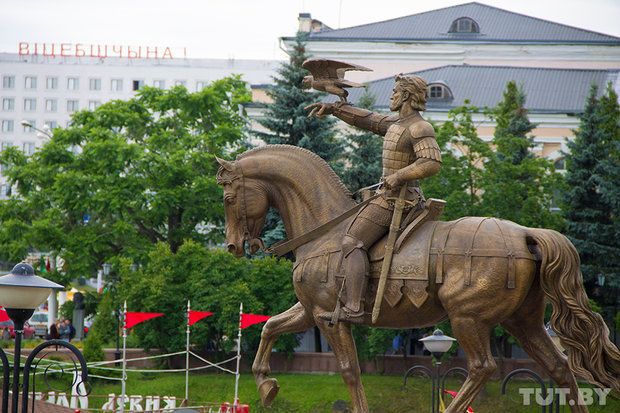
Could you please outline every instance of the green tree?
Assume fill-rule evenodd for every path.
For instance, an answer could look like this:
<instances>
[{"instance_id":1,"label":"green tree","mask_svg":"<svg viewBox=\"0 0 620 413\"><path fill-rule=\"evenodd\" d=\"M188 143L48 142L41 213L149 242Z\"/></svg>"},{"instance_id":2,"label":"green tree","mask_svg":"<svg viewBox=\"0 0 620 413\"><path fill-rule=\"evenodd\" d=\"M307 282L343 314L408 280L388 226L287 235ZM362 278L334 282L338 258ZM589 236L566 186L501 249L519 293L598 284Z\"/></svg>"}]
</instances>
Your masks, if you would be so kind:
<instances>
[{"instance_id":1,"label":"green tree","mask_svg":"<svg viewBox=\"0 0 620 413\"><path fill-rule=\"evenodd\" d=\"M448 120L436 129L436 139L442 152L442 166L439 173L421 181L421 185L427 198L431 197L446 200L446 204L442 219L447 220L453 220L465 216L481 215L480 204L480 195L482 187L483 163L490 152L489 145L478 136L473 118L474 115L480 113L480 109L469 104L467 100L464 105L449 111Z\"/></svg>"},{"instance_id":2,"label":"green tree","mask_svg":"<svg viewBox=\"0 0 620 413\"><path fill-rule=\"evenodd\" d=\"M214 316L202 320L192 326L191 335L192 343L204 345L212 342L218 349L229 351L234 344L239 326L239 304L243 303L244 313L262 314L272 316L280 313L292 306L296 301L292 285L292 263L286 259L264 258L251 260L235 258L225 250L212 250L192 241L188 241L174 254L161 242L150 254L148 265L133 273L127 265L120 265L122 278L121 295L127 301L129 311L161 312L166 313L155 322L145 322L136 326L134 332L137 343L145 348L157 348L167 352L177 351L185 347L185 323L187 300L191 300L191 310L214 312ZM261 325L246 328L243 333L243 348L250 351L257 349L260 338ZM276 348L291 352L297 344L295 335L288 335L278 340Z\"/></svg>"},{"instance_id":3,"label":"green tree","mask_svg":"<svg viewBox=\"0 0 620 413\"><path fill-rule=\"evenodd\" d=\"M560 175L555 173L551 162L532 153L533 144L533 136L528 136L535 126L529 122L525 105L525 92L512 80L507 85L502 102L488 113L497 125L492 143L495 147L485 162L482 182L481 209L484 215L500 217L527 226L560 229L562 225L562 216L551 211L555 191L560 188L562 180Z\"/></svg>"},{"instance_id":4,"label":"green tree","mask_svg":"<svg viewBox=\"0 0 620 413\"><path fill-rule=\"evenodd\" d=\"M346 157L349 166L344 171L342 175L344 183L352 193L359 189L379 182L382 174L382 137L371 132L358 128L354 128L354 130L345 135L345 139L347 151ZM375 103L375 97L367 88L360 98L358 106L365 109L371 110Z\"/></svg>"},{"instance_id":5,"label":"green tree","mask_svg":"<svg viewBox=\"0 0 620 413\"><path fill-rule=\"evenodd\" d=\"M167 90L144 87L130 100L109 102L92 111L82 111L75 114L68 129L56 129L53 136L38 152L29 157L14 149L3 151L0 163L12 166L7 178L19 189L12 198L0 204L0 252L2 260L21 261L29 249L55 252L64 258L66 273L72 278L92 273L111 257L129 256L142 261L153 243L165 242L173 253L188 239L204 242L221 239L224 216L221 204L221 191L214 178L218 166L213 157L238 147L244 135L245 119L239 105L250 101L250 95L245 83L235 76L210 83L202 92L190 93L182 86Z\"/></svg>"},{"instance_id":6,"label":"green tree","mask_svg":"<svg viewBox=\"0 0 620 413\"><path fill-rule=\"evenodd\" d=\"M616 94L609 87L605 96L598 100L596 86L592 86L574 139L566 141L570 152L566 154L566 177L567 189L562 196L562 213L567 222L566 233L579 251L586 289L589 294L596 297L600 305L601 294L594 294L598 274L606 274L606 282L617 287L620 283L620 264L617 259L610 258L620 256L620 207L618 186L620 178L618 153L619 131L618 121L619 113Z\"/></svg>"}]
</instances>

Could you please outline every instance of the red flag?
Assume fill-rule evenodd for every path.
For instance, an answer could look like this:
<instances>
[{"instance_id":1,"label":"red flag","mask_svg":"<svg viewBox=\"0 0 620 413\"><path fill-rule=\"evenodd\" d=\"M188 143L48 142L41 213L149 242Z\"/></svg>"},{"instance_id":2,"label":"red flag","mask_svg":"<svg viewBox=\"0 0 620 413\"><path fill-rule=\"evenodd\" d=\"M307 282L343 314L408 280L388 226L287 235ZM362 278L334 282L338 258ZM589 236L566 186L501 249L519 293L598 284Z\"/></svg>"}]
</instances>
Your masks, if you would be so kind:
<instances>
[{"instance_id":1,"label":"red flag","mask_svg":"<svg viewBox=\"0 0 620 413\"><path fill-rule=\"evenodd\" d=\"M203 318L207 317L213 314L212 312L208 312L192 311L190 309L188 316L188 325L192 325Z\"/></svg>"},{"instance_id":2,"label":"red flag","mask_svg":"<svg viewBox=\"0 0 620 413\"><path fill-rule=\"evenodd\" d=\"M142 322L153 318L158 317L163 315L163 313L158 313L136 312L125 312L125 328L129 329L138 324Z\"/></svg>"},{"instance_id":3,"label":"red flag","mask_svg":"<svg viewBox=\"0 0 620 413\"><path fill-rule=\"evenodd\" d=\"M9 321L10 319L7 314L4 308L2 307L0 307L0 322Z\"/></svg>"},{"instance_id":4,"label":"red flag","mask_svg":"<svg viewBox=\"0 0 620 413\"><path fill-rule=\"evenodd\" d=\"M258 323L266 321L272 317L268 316L260 315L248 314L241 314L241 317L240 328L243 329L252 325Z\"/></svg>"}]
</instances>

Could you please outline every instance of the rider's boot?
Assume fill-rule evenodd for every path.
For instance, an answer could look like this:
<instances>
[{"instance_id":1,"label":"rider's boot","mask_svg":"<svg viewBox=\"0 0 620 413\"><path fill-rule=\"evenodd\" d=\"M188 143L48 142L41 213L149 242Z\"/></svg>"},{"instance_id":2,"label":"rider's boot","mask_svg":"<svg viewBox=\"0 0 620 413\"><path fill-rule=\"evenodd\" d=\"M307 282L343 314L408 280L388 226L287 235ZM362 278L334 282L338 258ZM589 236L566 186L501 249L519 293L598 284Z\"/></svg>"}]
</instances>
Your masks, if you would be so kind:
<instances>
[{"instance_id":1,"label":"rider's boot","mask_svg":"<svg viewBox=\"0 0 620 413\"><path fill-rule=\"evenodd\" d=\"M369 274L369 265L367 253L363 248L363 243L353 237L346 235L343 244L344 289L347 297L341 310L338 303L336 310L337 314L331 313L320 314L319 317L333 321L344 321L356 324L364 322L364 302L363 298L367 285L367 278Z\"/></svg>"}]
</instances>

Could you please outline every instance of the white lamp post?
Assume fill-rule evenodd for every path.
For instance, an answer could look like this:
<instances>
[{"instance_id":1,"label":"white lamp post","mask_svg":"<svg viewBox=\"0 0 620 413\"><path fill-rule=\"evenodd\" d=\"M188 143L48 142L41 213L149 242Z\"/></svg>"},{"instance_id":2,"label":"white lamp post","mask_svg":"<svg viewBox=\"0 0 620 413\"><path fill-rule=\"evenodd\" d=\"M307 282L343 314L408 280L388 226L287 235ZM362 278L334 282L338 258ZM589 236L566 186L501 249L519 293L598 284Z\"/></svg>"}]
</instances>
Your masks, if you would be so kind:
<instances>
[{"instance_id":1,"label":"white lamp post","mask_svg":"<svg viewBox=\"0 0 620 413\"><path fill-rule=\"evenodd\" d=\"M423 342L425 348L433 355L436 360L436 389L437 413L439 410L439 401L441 396L440 391L440 378L441 356L449 350L456 339L448 336L445 336L441 330L437 329L433 333L432 335L421 339L419 341Z\"/></svg>"},{"instance_id":2,"label":"white lamp post","mask_svg":"<svg viewBox=\"0 0 620 413\"><path fill-rule=\"evenodd\" d=\"M22 120L21 123L22 126L29 127L32 129L37 130L35 131L40 132L36 135L41 138L46 138L46 137L50 139L52 138L52 136L48 131L37 128L29 122L25 120Z\"/></svg>"},{"instance_id":3,"label":"white lamp post","mask_svg":"<svg viewBox=\"0 0 620 413\"><path fill-rule=\"evenodd\" d=\"M24 324L33 314L35 309L39 307L48 297L53 289L63 289L63 286L41 277L35 275L32 266L22 263L15 266L10 274L0 277L0 305L4 307L9 317L14 323L15 338L14 357L14 367L12 393L12 413L18 413L19 388L20 356Z\"/></svg>"}]
</instances>

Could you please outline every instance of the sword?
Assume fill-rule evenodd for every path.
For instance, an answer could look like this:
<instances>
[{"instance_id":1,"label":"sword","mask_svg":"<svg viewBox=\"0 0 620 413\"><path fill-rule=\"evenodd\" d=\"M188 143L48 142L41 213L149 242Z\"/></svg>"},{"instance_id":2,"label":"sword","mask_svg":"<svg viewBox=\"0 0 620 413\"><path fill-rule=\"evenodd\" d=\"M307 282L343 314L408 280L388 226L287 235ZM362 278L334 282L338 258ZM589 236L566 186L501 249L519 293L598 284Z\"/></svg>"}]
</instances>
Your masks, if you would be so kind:
<instances>
[{"instance_id":1,"label":"sword","mask_svg":"<svg viewBox=\"0 0 620 413\"><path fill-rule=\"evenodd\" d=\"M376 296L372 314L372 324L376 323L380 313L380 307L383 299L385 287L392 260L395 242L400 229L400 223L405 205L405 196L407 189L407 182L405 182L400 190L399 196L395 203L395 206L391 222L387 241L385 249L386 249L384 259L382 265L380 277Z\"/></svg>"}]
</instances>

